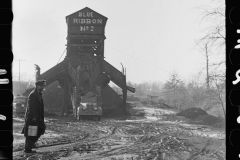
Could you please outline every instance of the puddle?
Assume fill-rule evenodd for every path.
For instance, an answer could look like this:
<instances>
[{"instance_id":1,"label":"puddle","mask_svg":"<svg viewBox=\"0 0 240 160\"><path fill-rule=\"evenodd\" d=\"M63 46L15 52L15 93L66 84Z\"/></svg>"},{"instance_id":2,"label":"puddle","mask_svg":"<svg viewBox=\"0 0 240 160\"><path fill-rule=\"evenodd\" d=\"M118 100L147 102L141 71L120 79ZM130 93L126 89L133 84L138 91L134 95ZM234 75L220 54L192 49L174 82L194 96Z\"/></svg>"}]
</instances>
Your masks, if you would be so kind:
<instances>
[{"instance_id":1,"label":"puddle","mask_svg":"<svg viewBox=\"0 0 240 160\"><path fill-rule=\"evenodd\" d=\"M225 133L220 132L208 131L210 132L196 131L191 131L193 134L203 137L215 138L220 139L225 139L226 137Z\"/></svg>"},{"instance_id":2,"label":"puddle","mask_svg":"<svg viewBox=\"0 0 240 160\"><path fill-rule=\"evenodd\" d=\"M149 123L147 122L161 123L176 124L180 125L188 130L194 134L199 136L213 138L221 139L225 139L225 132L217 131L213 131L209 128L208 127L203 125L199 125L187 124L182 121L176 121L178 120L172 121L162 121L162 115L164 115L168 114L168 115L172 114L176 114L177 112L175 111L163 109L153 108L149 108L142 106L141 108L145 110L146 114L145 119L131 120L126 120L126 122L132 122Z\"/></svg>"},{"instance_id":3,"label":"puddle","mask_svg":"<svg viewBox=\"0 0 240 160\"><path fill-rule=\"evenodd\" d=\"M189 130L191 130L189 131L195 135L196 135L204 137L214 138L221 139L225 139L226 137L225 132L217 131L213 131L209 128L205 126L201 125L184 124L183 124L179 124L183 127Z\"/></svg>"},{"instance_id":4,"label":"puddle","mask_svg":"<svg viewBox=\"0 0 240 160\"><path fill-rule=\"evenodd\" d=\"M160 121L162 120L157 117L153 116L146 116L146 119L132 120L126 120L126 122L146 123L157 123L172 124L176 124L181 126L193 134L198 136L211 138L224 139L225 139L225 132L217 131L213 131L209 128L207 126L201 125L196 125L183 123L182 121Z\"/></svg>"},{"instance_id":5,"label":"puddle","mask_svg":"<svg viewBox=\"0 0 240 160\"><path fill-rule=\"evenodd\" d=\"M146 113L145 117L139 117L142 119L134 119L124 120L120 119L116 120L104 120L100 122L90 121L70 122L52 118L46 118L45 121L49 127L44 135L39 140L37 145L42 146L49 144L53 144L59 142L64 142L76 141L82 132L78 131L85 131L93 137L101 137L100 134L103 135L109 134L111 136L104 139L100 139L91 144L93 150L89 151L85 150L81 150L77 144L77 149L72 150L67 150L68 155L61 151L59 156L64 156L57 159L62 160L75 160L84 159L88 160L97 159L101 160L128 159L140 159L137 155L138 149L137 149L141 144L143 149L149 143L156 141L155 137L164 135L166 133L183 133L183 136L194 136L191 138L212 138L215 140L224 140L226 137L224 131L215 130L210 127L204 125L188 124L187 121L181 119L175 118L176 111L172 110L143 106L138 107ZM19 144L24 144L24 136L20 132L20 127L24 124L19 121L25 121L20 118L14 118L16 123L14 125L18 132L13 134L14 136L14 145ZM137 151L132 153L130 149ZM131 123L123 123L127 121ZM17 148L23 147L21 146Z\"/></svg>"},{"instance_id":6,"label":"puddle","mask_svg":"<svg viewBox=\"0 0 240 160\"><path fill-rule=\"evenodd\" d=\"M149 114L156 114L157 112L158 116L160 113L160 115L167 114L175 114L178 112L171 110L158 108L154 108L140 107L143 109Z\"/></svg>"},{"instance_id":7,"label":"puddle","mask_svg":"<svg viewBox=\"0 0 240 160\"><path fill-rule=\"evenodd\" d=\"M158 120L158 118L154 116L146 116L146 119L149 120L154 120L154 121Z\"/></svg>"},{"instance_id":8,"label":"puddle","mask_svg":"<svg viewBox=\"0 0 240 160\"><path fill-rule=\"evenodd\" d=\"M181 121L175 121L177 120L173 121L161 121L162 118L161 117L159 118L160 117L150 116L145 116L145 119L130 120L124 120L127 122L133 122L148 123L152 123L152 122L157 123L161 123L176 124L183 122Z\"/></svg>"},{"instance_id":9,"label":"puddle","mask_svg":"<svg viewBox=\"0 0 240 160\"><path fill-rule=\"evenodd\" d=\"M142 110L143 108L146 114L144 119L130 120L126 120L126 122L151 122L156 121L160 122L161 123L175 123L177 122L167 121L163 121L163 122L157 121L163 119L162 118L161 114L162 115L166 115L175 114L176 112L177 111L165 110L166 109L151 108L141 107Z\"/></svg>"}]
</instances>

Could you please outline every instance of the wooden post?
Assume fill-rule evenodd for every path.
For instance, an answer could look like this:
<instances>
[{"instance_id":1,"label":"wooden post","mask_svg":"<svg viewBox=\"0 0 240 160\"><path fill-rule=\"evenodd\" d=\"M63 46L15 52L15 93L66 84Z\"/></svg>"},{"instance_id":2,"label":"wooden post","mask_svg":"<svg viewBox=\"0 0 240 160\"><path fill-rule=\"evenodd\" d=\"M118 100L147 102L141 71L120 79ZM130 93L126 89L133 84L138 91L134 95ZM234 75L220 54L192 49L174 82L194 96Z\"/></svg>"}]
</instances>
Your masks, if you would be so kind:
<instances>
[{"instance_id":1,"label":"wooden post","mask_svg":"<svg viewBox=\"0 0 240 160\"><path fill-rule=\"evenodd\" d=\"M100 45L99 55L99 59L98 59L100 64L99 73L100 71L99 75L100 79L99 77L99 82L97 84L99 83L100 85L99 84L100 88L100 94L102 97L103 94L102 93L103 87L102 89L103 74L103 67L104 53L104 40L103 40Z\"/></svg>"},{"instance_id":2,"label":"wooden post","mask_svg":"<svg viewBox=\"0 0 240 160\"><path fill-rule=\"evenodd\" d=\"M63 106L64 110L63 108L63 113L66 113L67 115L67 111L68 99L68 88L67 79L67 75L65 75L64 80L64 105Z\"/></svg>"},{"instance_id":3,"label":"wooden post","mask_svg":"<svg viewBox=\"0 0 240 160\"><path fill-rule=\"evenodd\" d=\"M68 81L67 83L68 72L67 68L68 62L66 58L65 61L66 59L65 64L65 72L64 79L64 83L63 92L64 90L63 97L63 101L64 101L62 110L62 114L63 116L65 112L67 114L68 99L68 92L69 94L68 89Z\"/></svg>"},{"instance_id":4,"label":"wooden post","mask_svg":"<svg viewBox=\"0 0 240 160\"><path fill-rule=\"evenodd\" d=\"M127 95L127 91L126 78L126 68L124 72L124 67L123 69L123 91L122 89L123 93L123 110L126 115L127 111L126 106Z\"/></svg>"}]
</instances>

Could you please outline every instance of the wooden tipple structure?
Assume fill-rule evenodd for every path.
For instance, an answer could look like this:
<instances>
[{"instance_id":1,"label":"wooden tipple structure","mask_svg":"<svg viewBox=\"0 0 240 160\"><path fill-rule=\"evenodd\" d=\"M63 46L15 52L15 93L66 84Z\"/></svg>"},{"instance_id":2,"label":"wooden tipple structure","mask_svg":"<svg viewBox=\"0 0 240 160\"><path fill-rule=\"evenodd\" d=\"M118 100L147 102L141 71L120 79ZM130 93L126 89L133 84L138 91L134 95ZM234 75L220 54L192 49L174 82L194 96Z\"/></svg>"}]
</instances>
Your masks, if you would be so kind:
<instances>
[{"instance_id":1,"label":"wooden tipple structure","mask_svg":"<svg viewBox=\"0 0 240 160\"><path fill-rule=\"evenodd\" d=\"M68 26L67 45L67 51L66 56L63 61L41 74L38 71L37 79L46 79L48 85L55 81L58 81L60 86L64 89L64 98L63 113L68 114L68 104L71 100L73 111L81 101L81 95L89 91L96 92L101 95L100 100L102 104L103 111L106 109L113 109L117 107L122 107L126 106L127 90L135 93L135 89L126 85L126 75L124 71L121 72L106 61L104 59L104 50L105 30L105 26L107 21L106 17L98 13L87 7L70 15L66 16L66 22ZM123 93L121 98L108 84L111 81L121 88Z\"/></svg>"}]
</instances>

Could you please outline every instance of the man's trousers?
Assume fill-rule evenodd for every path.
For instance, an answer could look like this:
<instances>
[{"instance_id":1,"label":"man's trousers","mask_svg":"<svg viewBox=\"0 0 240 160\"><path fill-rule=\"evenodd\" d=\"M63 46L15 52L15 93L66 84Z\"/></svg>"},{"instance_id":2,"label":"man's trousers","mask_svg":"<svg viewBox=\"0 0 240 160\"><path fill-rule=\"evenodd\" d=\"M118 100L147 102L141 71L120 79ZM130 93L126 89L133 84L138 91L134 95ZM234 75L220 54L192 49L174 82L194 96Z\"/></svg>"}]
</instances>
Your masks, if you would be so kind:
<instances>
[{"instance_id":1,"label":"man's trousers","mask_svg":"<svg viewBox=\"0 0 240 160\"><path fill-rule=\"evenodd\" d=\"M37 136L27 136L25 140L25 150L27 151L31 151L34 145L38 140L39 137Z\"/></svg>"}]
</instances>

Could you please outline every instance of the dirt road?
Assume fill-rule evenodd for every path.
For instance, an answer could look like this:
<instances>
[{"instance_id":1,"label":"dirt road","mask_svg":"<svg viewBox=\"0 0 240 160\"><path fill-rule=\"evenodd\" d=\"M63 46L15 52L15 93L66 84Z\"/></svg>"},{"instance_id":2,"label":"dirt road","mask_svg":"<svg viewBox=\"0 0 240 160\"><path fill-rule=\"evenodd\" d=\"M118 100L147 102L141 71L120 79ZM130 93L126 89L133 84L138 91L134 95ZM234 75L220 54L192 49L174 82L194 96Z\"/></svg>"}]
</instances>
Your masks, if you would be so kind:
<instances>
[{"instance_id":1,"label":"dirt road","mask_svg":"<svg viewBox=\"0 0 240 160\"><path fill-rule=\"evenodd\" d=\"M167 160L225 160L225 136L224 129L217 129L209 126L188 124L186 119L173 115L177 112L173 110L160 109L149 106L144 106L139 103L129 112L136 115L138 110L142 110L146 113L145 117L133 116L127 118L116 118L112 119L108 118L103 118L102 121L95 121L87 120L74 122L72 117L50 116L46 116L46 121L47 129L45 134L37 143L36 154L26 154L23 152L24 146L24 138L22 134L20 134L23 124L23 118L15 117L13 122L14 130L14 150L13 155L14 159L19 160L27 159L28 160L78 160L82 159L91 160L135 160L139 159L148 160L158 159Z\"/></svg>"}]
</instances>

